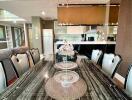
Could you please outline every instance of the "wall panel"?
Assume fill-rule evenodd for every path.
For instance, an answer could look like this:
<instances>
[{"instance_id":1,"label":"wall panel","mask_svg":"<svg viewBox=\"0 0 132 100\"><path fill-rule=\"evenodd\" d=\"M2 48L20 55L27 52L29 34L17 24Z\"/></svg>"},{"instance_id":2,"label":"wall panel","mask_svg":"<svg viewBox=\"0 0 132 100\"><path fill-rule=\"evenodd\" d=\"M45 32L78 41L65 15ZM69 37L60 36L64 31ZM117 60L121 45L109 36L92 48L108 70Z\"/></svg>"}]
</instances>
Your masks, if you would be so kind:
<instances>
[{"instance_id":1,"label":"wall panel","mask_svg":"<svg viewBox=\"0 0 132 100\"><path fill-rule=\"evenodd\" d=\"M123 60L120 67L118 71L121 75L125 76L127 72L128 66L128 65L132 64L132 0L122 0L121 2L119 16L119 25L117 37L116 52L116 53L121 55Z\"/></svg>"}]
</instances>

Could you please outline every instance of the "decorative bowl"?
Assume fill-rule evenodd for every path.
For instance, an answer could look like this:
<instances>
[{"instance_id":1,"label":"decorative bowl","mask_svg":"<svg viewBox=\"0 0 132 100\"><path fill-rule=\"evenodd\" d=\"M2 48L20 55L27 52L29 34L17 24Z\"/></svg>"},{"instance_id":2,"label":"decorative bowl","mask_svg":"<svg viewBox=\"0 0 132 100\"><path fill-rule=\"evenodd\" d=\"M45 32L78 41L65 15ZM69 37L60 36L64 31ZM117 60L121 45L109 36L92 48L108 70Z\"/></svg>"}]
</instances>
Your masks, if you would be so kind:
<instances>
[{"instance_id":1,"label":"decorative bowl","mask_svg":"<svg viewBox=\"0 0 132 100\"><path fill-rule=\"evenodd\" d=\"M54 67L58 69L66 70L67 69L74 69L78 67L78 65L74 62L68 61L66 62L62 62L56 63Z\"/></svg>"},{"instance_id":2,"label":"decorative bowl","mask_svg":"<svg viewBox=\"0 0 132 100\"><path fill-rule=\"evenodd\" d=\"M67 87L71 86L71 85L79 80L79 76L78 73L77 73L74 71L66 70L62 70L64 71L60 71L56 73L55 72L54 78L59 84L60 82L63 87Z\"/></svg>"}]
</instances>

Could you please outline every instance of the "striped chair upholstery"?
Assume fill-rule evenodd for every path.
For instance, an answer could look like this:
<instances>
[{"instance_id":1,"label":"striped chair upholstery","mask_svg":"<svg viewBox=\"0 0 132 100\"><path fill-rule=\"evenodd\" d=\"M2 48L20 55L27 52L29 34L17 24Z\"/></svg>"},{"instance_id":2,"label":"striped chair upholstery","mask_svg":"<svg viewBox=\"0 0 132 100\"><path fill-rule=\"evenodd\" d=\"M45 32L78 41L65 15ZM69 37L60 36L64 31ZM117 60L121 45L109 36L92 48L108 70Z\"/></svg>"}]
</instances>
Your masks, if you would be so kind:
<instances>
[{"instance_id":1,"label":"striped chair upholstery","mask_svg":"<svg viewBox=\"0 0 132 100\"><path fill-rule=\"evenodd\" d=\"M128 69L128 72L125 79L125 86L126 92L131 98L132 96L132 65L130 65Z\"/></svg>"},{"instance_id":2,"label":"striped chair upholstery","mask_svg":"<svg viewBox=\"0 0 132 100\"><path fill-rule=\"evenodd\" d=\"M30 50L31 55L33 59L35 65L40 59L40 56L39 49L34 49L34 48Z\"/></svg>"},{"instance_id":3,"label":"striped chair upholstery","mask_svg":"<svg viewBox=\"0 0 132 100\"><path fill-rule=\"evenodd\" d=\"M102 51L100 50L93 50L92 53L91 60L96 63L98 63L99 60L102 54Z\"/></svg>"},{"instance_id":4,"label":"striped chair upholstery","mask_svg":"<svg viewBox=\"0 0 132 100\"><path fill-rule=\"evenodd\" d=\"M0 61L0 94L6 87L6 78L5 74L2 63Z\"/></svg>"},{"instance_id":5,"label":"striped chair upholstery","mask_svg":"<svg viewBox=\"0 0 132 100\"><path fill-rule=\"evenodd\" d=\"M114 54L104 54L102 65L102 70L109 76L113 78L114 75L121 61L121 57L118 55L115 56Z\"/></svg>"}]
</instances>

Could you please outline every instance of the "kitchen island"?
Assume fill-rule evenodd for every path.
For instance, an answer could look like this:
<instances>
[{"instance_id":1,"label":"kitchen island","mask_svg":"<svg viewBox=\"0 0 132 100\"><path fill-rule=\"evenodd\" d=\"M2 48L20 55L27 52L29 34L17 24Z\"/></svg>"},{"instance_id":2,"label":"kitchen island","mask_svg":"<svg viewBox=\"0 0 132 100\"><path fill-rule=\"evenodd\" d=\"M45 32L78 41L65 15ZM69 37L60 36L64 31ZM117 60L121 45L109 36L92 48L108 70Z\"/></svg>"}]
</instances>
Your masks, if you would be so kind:
<instances>
[{"instance_id":1,"label":"kitchen island","mask_svg":"<svg viewBox=\"0 0 132 100\"><path fill-rule=\"evenodd\" d=\"M97 49L101 50L105 53L115 53L115 48L116 42L114 41L70 41L67 43L73 44L74 48L74 50L75 50L80 54L86 55L86 56L90 57L93 49ZM57 53L57 51L62 44L63 46L64 42L62 41L57 41L56 43L55 41L54 47L55 45L55 50Z\"/></svg>"}]
</instances>

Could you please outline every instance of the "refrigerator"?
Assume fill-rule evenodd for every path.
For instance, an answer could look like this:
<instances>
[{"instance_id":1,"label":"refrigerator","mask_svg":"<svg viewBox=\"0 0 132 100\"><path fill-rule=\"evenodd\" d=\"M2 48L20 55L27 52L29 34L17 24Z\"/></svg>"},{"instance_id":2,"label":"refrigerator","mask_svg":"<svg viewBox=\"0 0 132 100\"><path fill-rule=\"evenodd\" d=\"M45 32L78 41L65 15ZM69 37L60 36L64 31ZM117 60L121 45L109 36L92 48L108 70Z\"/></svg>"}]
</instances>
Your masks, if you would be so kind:
<instances>
[{"instance_id":1,"label":"refrigerator","mask_svg":"<svg viewBox=\"0 0 132 100\"><path fill-rule=\"evenodd\" d=\"M47 56L51 54L53 54L53 29L43 29L43 43L44 51L44 55Z\"/></svg>"}]
</instances>

